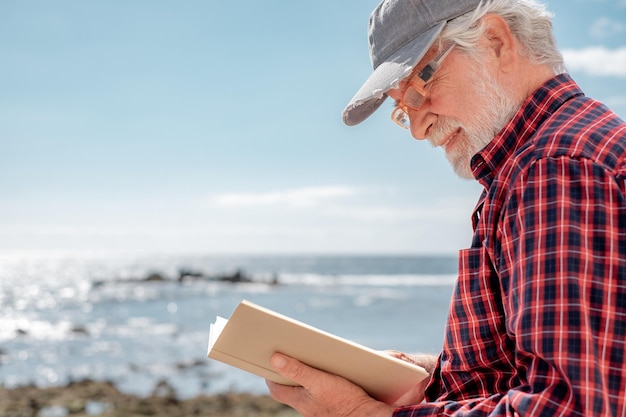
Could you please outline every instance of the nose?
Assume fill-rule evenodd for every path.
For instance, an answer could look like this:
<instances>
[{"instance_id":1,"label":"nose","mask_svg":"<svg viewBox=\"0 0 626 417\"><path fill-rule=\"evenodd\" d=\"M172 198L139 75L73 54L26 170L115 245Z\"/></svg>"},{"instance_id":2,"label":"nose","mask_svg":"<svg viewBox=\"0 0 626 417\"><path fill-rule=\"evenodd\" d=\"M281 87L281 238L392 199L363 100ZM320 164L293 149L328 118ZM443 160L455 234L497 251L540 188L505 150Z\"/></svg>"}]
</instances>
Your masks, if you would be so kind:
<instances>
[{"instance_id":1,"label":"nose","mask_svg":"<svg viewBox=\"0 0 626 417\"><path fill-rule=\"evenodd\" d=\"M425 101L419 109L409 109L410 128L411 134L416 140L423 140L427 138L430 129L437 120L437 116L429 111L427 110L428 104L426 99Z\"/></svg>"}]
</instances>

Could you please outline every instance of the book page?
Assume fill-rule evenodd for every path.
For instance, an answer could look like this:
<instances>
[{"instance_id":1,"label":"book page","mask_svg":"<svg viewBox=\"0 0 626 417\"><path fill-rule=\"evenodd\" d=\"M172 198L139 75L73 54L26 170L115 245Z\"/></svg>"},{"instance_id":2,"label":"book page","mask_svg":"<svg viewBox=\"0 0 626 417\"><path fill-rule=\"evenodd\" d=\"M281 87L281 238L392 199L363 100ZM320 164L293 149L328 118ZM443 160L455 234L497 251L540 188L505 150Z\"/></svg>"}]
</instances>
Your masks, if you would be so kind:
<instances>
[{"instance_id":1,"label":"book page","mask_svg":"<svg viewBox=\"0 0 626 417\"><path fill-rule=\"evenodd\" d=\"M215 322L210 325L209 340L209 351L211 351L214 345L217 340L228 322L228 320L222 317L217 316Z\"/></svg>"}]
</instances>

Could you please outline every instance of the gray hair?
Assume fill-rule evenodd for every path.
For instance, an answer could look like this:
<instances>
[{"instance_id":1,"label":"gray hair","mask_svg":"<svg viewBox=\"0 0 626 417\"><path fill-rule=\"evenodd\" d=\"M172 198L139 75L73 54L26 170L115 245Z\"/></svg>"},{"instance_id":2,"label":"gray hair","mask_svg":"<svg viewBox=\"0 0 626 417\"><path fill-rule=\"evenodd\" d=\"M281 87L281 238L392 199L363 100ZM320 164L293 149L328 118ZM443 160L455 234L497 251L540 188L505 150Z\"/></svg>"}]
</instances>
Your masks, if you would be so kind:
<instances>
[{"instance_id":1,"label":"gray hair","mask_svg":"<svg viewBox=\"0 0 626 417\"><path fill-rule=\"evenodd\" d=\"M522 47L521 53L528 57L532 62L550 66L556 75L566 72L562 56L556 45L556 41L552 29L552 15L544 5L534 0L487 0L482 2L476 10L449 21L443 30L439 40L443 42L452 41L472 57L479 58L477 43L484 33L485 29L481 19L487 14L496 14L503 18Z\"/></svg>"}]
</instances>

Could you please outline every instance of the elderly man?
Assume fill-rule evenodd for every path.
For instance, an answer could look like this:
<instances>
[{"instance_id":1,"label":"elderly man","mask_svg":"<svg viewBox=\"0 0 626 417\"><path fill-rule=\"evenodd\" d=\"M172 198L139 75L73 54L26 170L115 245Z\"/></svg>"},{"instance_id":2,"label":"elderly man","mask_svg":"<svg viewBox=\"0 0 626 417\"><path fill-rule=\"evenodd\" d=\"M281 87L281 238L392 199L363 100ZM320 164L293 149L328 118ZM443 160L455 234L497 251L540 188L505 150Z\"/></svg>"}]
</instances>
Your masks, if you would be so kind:
<instances>
[{"instance_id":1,"label":"elderly man","mask_svg":"<svg viewBox=\"0 0 626 417\"><path fill-rule=\"evenodd\" d=\"M470 248L460 251L459 274L452 296L442 352L437 358L393 354L422 365L430 372L430 380L404 395L397 404L384 404L369 397L358 387L341 378L318 371L281 354L272 356L273 367L280 373L300 383L302 387L288 387L268 382L272 397L297 409L304 416L370 417L465 416L626 416L626 124L604 105L586 96L565 71L553 38L550 13L533 0L383 0L370 19L370 52L375 70L344 111L344 122L350 126L362 122L389 96L396 101L391 118L418 139L427 139L433 146L442 147L458 176L476 179L485 188L472 215L474 234Z\"/></svg>"}]
</instances>

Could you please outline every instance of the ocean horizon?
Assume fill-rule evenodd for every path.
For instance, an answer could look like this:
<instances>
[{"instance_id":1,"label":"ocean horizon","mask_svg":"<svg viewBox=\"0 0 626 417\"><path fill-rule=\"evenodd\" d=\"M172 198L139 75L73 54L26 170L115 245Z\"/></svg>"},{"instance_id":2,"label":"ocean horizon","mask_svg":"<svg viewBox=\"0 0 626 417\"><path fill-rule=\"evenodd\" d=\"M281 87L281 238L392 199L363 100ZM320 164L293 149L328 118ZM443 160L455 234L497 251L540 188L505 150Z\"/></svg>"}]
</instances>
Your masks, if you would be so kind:
<instances>
[{"instance_id":1,"label":"ocean horizon","mask_svg":"<svg viewBox=\"0 0 626 417\"><path fill-rule=\"evenodd\" d=\"M393 349L409 352L439 353L450 296L456 275L457 261L455 255L364 254L338 255L270 254L248 255L163 254L69 251L0 251L0 384L8 388L31 384L43 387L68 384L73 381L88 379L111 381L123 391L139 395L149 395L159 383L165 381L182 397L229 392L267 393L265 383L261 378L206 358L209 328L217 316L228 318L238 303L246 299L326 331L375 349Z\"/></svg>"}]
</instances>

